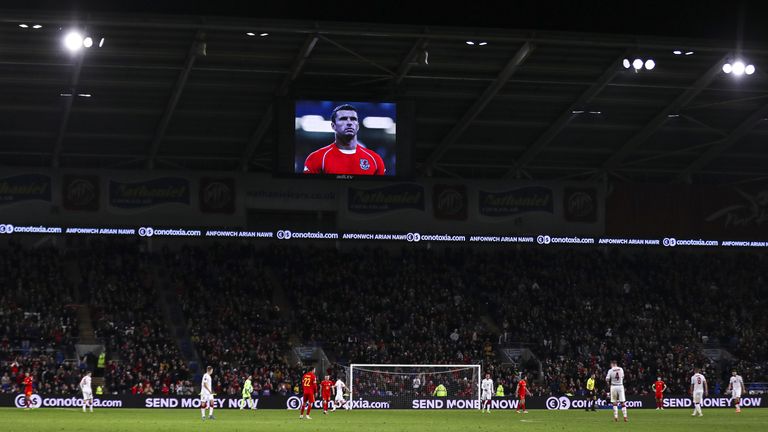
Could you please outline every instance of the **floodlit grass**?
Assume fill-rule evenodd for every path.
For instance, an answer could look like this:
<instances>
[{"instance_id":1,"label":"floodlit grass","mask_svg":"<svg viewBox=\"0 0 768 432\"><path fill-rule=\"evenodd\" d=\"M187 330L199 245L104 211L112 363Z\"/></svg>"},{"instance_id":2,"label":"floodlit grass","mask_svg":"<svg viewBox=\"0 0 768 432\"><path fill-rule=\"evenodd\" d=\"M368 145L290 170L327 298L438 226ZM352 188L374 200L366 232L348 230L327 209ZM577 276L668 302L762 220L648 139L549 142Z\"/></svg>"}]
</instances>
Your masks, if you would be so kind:
<instances>
[{"instance_id":1,"label":"floodlit grass","mask_svg":"<svg viewBox=\"0 0 768 432\"><path fill-rule=\"evenodd\" d=\"M351 412L340 410L325 416L321 410L312 410L312 420L298 420L298 411L276 410L243 411L237 410L215 410L216 419L201 421L199 409L98 409L92 414L73 408L45 408L26 411L14 408L2 408L0 412L0 430L8 432L59 431L105 432L238 431L332 431L364 432L373 431L437 431L441 432L462 431L583 431L593 432L622 430L657 432L686 431L699 432L732 430L742 432L768 430L768 409L746 409L739 415L731 409L704 409L704 417L692 417L689 409L645 410L629 410L630 423L613 423L612 411L602 410L595 412L534 410L525 415L517 414L512 411L494 411L490 414L483 414L476 410L428 411L398 410L376 411L356 410Z\"/></svg>"}]
</instances>

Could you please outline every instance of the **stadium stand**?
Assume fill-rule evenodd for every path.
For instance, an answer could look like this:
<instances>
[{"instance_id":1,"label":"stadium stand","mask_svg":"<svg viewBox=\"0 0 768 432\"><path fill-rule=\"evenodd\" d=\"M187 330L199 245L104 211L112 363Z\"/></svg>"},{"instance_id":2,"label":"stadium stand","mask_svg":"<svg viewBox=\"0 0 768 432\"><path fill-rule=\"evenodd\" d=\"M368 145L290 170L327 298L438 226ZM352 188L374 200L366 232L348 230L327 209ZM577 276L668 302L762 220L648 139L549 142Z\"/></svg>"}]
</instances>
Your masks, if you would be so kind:
<instances>
[{"instance_id":1,"label":"stadium stand","mask_svg":"<svg viewBox=\"0 0 768 432\"><path fill-rule=\"evenodd\" d=\"M202 363L216 365L215 392L238 395L245 375L252 374L258 395L292 392L303 370L289 355L294 341L321 346L339 366L330 371L343 375L342 365L352 363L479 363L512 390L522 370L533 378L529 389L536 395L580 394L589 373L603 374L609 360L616 357L627 371L627 392L644 395L657 375L663 376L672 393L685 393L691 365L701 365L721 390L729 369L735 366L748 381L766 381L766 317L755 312L765 309L765 285L754 269L766 267L764 256L743 254L642 253L595 250L519 250L489 251L449 248L438 250L364 248L344 251L306 247L255 247L236 244L193 245L151 254L133 243L91 242L87 251L78 251L81 272L93 309L96 332L108 348L107 387L111 393L192 393L195 379L176 348L176 341L167 334L157 296L160 283L169 283L184 312L184 318ZM18 246L5 250L2 299L2 361L3 391L12 391L20 373L32 367L45 391L72 392L79 366L63 364L66 348L72 344L77 330L56 249L25 250ZM541 370L531 364L508 364L495 352L509 346L528 346L541 362ZM359 390L381 395L407 383L393 382L383 388L366 388L366 383L356 383ZM282 310L274 301L276 289L287 293L288 310ZM730 353L724 358L707 358L705 349Z\"/></svg>"},{"instance_id":2,"label":"stadium stand","mask_svg":"<svg viewBox=\"0 0 768 432\"><path fill-rule=\"evenodd\" d=\"M78 333L77 321L72 302L72 288L66 279L60 250L53 248L26 249L16 243L11 243L0 252L0 393L15 393L19 391L25 372L30 372L34 379L37 391L53 394L67 394L75 391L79 378L73 345Z\"/></svg>"}]
</instances>

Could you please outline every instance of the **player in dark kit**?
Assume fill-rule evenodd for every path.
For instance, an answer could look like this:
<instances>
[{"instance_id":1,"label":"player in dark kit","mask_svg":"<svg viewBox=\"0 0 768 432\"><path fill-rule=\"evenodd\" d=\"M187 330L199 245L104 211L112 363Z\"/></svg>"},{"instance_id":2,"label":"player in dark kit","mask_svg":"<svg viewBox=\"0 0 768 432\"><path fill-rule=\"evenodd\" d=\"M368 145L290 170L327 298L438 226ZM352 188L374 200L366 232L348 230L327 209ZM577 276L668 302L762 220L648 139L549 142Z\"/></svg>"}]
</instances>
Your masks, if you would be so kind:
<instances>
[{"instance_id":1,"label":"player in dark kit","mask_svg":"<svg viewBox=\"0 0 768 432\"><path fill-rule=\"evenodd\" d=\"M330 376L326 375L324 379L320 384L321 390L321 398L322 396L324 414L328 414L328 406L330 402L331 398L331 390L334 385L334 382L330 380Z\"/></svg>"},{"instance_id":2,"label":"player in dark kit","mask_svg":"<svg viewBox=\"0 0 768 432\"><path fill-rule=\"evenodd\" d=\"M340 105L333 110L331 118L331 124L335 134L335 142L313 152L307 157L303 170L304 174L337 174L360 175L385 175L386 169L382 158L375 152L366 148L358 142L357 135L359 128L359 120L356 108L350 105Z\"/></svg>"},{"instance_id":3,"label":"player in dark kit","mask_svg":"<svg viewBox=\"0 0 768 432\"><path fill-rule=\"evenodd\" d=\"M303 375L301 382L303 391L303 403L301 408L300 419L304 418L304 413L305 407L307 412L306 419L312 419L309 415L313 404L315 401L315 394L317 390L317 385L316 380L315 369L314 367Z\"/></svg>"}]
</instances>

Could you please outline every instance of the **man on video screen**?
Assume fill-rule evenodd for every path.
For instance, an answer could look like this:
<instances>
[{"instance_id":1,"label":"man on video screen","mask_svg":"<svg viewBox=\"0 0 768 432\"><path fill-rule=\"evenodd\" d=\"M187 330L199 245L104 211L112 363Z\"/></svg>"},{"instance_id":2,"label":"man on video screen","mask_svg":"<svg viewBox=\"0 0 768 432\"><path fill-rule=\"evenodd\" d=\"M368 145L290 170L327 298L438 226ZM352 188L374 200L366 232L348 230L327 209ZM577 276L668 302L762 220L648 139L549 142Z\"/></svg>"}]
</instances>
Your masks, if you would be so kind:
<instances>
[{"instance_id":1,"label":"man on video screen","mask_svg":"<svg viewBox=\"0 0 768 432\"><path fill-rule=\"evenodd\" d=\"M357 141L359 126L359 120L356 107L346 104L336 107L332 112L331 125L335 133L335 141L329 145L312 152L306 159L303 170L303 174L337 174L360 175L385 175L386 169L382 158L375 152L367 148Z\"/></svg>"}]
</instances>

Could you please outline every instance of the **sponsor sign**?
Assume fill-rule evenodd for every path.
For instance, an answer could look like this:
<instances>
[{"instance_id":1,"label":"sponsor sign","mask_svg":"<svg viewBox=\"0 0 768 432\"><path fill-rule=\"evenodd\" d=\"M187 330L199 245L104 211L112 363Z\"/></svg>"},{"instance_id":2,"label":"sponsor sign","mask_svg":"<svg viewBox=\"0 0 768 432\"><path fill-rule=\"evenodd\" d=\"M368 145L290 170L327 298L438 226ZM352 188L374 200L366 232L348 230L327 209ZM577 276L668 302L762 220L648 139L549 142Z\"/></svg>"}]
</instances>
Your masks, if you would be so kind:
<instances>
[{"instance_id":1,"label":"sponsor sign","mask_svg":"<svg viewBox=\"0 0 768 432\"><path fill-rule=\"evenodd\" d=\"M764 186L750 189L736 187L731 190L717 190L718 194L713 192L702 196L705 224L727 231L737 232L747 230L765 232L768 228L768 184Z\"/></svg>"},{"instance_id":2,"label":"sponsor sign","mask_svg":"<svg viewBox=\"0 0 768 432\"><path fill-rule=\"evenodd\" d=\"M92 175L64 175L62 182L62 202L64 209L75 211L97 211L99 207L100 188L99 187L99 177Z\"/></svg>"},{"instance_id":3,"label":"sponsor sign","mask_svg":"<svg viewBox=\"0 0 768 432\"><path fill-rule=\"evenodd\" d=\"M403 183L383 187L368 189L362 189L350 187L348 190L348 210L353 213L370 214L389 212L399 210L412 209L424 211L425 207L424 187L420 185L407 183Z\"/></svg>"},{"instance_id":4,"label":"sponsor sign","mask_svg":"<svg viewBox=\"0 0 768 432\"><path fill-rule=\"evenodd\" d=\"M593 188L577 188L565 187L563 193L563 203L564 219L568 222L576 222L593 223L597 222L598 208L597 191Z\"/></svg>"},{"instance_id":5,"label":"sponsor sign","mask_svg":"<svg viewBox=\"0 0 768 432\"><path fill-rule=\"evenodd\" d=\"M130 183L126 183L115 181L109 181L109 206L125 209L134 209L164 204L173 203L190 204L190 181L184 178L172 177L163 177L142 182Z\"/></svg>"},{"instance_id":6,"label":"sponsor sign","mask_svg":"<svg viewBox=\"0 0 768 432\"><path fill-rule=\"evenodd\" d=\"M200 210L204 213L213 213L232 214L235 210L235 183L233 178L217 178L203 177L200 181L199 196Z\"/></svg>"},{"instance_id":7,"label":"sponsor sign","mask_svg":"<svg viewBox=\"0 0 768 432\"><path fill-rule=\"evenodd\" d=\"M0 178L0 205L6 204L10 204L23 201L34 200L51 201L51 177L47 175L37 174L24 174Z\"/></svg>"},{"instance_id":8,"label":"sponsor sign","mask_svg":"<svg viewBox=\"0 0 768 432\"><path fill-rule=\"evenodd\" d=\"M436 219L445 220L455 220L462 221L467 220L468 214L468 204L467 189L465 185L454 185L436 184L433 188L432 198L434 215Z\"/></svg>"},{"instance_id":9,"label":"sponsor sign","mask_svg":"<svg viewBox=\"0 0 768 432\"><path fill-rule=\"evenodd\" d=\"M480 408L480 401L476 399L458 398L423 398L419 399L408 397L367 397L355 399L347 403L354 409L413 409L420 410L471 409L476 410ZM170 409L199 408L201 404L200 398L195 396L180 396L150 397L130 395L94 398L94 408L129 408ZM531 397L526 400L527 409L568 410L574 409L583 410L588 405L588 400L581 397L554 396L550 397ZM299 410L303 401L301 397L296 395L289 396L274 395L253 398L256 409ZM82 407L83 399L79 396L53 396L33 394L32 399L32 408L41 408ZM655 409L655 400L653 396L627 397L627 406L632 409ZM0 394L0 407L10 407L25 408L24 394ZM664 408L692 408L692 398L684 396L670 396L664 398ZM519 400L512 397L493 397L492 402L492 409L515 410L519 407ZM241 396L228 396L214 398L215 407L219 409L240 409ZM703 408L733 408L733 400L726 397L709 397L703 399ZM742 407L749 408L768 407L768 397L760 396L742 396L741 403ZM608 408L610 404L609 400L599 398L596 402L598 408ZM313 407L318 409L322 407L322 401L316 400Z\"/></svg>"},{"instance_id":10,"label":"sponsor sign","mask_svg":"<svg viewBox=\"0 0 768 432\"><path fill-rule=\"evenodd\" d=\"M764 240L768 239L768 185L764 184L737 186L627 184L626 184L616 184L606 202L606 229L609 235L663 236L672 235L678 238L690 238L700 236L739 240L749 239Z\"/></svg>"},{"instance_id":11,"label":"sponsor sign","mask_svg":"<svg viewBox=\"0 0 768 432\"><path fill-rule=\"evenodd\" d=\"M554 213L553 198L553 191L550 187L534 186L529 186L501 192L489 192L482 190L478 191L478 197L479 213L484 216L493 217L508 217L530 212L539 212Z\"/></svg>"}]
</instances>

